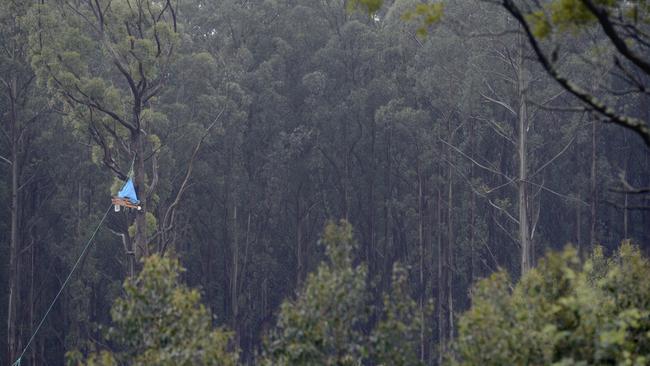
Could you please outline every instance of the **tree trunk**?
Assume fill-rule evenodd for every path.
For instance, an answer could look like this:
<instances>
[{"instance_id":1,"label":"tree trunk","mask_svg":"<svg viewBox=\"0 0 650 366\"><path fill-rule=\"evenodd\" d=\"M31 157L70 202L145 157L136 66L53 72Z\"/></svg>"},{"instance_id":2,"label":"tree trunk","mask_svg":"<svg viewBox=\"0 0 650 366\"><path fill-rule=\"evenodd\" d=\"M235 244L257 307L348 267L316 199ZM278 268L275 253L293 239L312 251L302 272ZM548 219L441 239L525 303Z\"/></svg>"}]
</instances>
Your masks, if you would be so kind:
<instances>
[{"instance_id":1,"label":"tree trunk","mask_svg":"<svg viewBox=\"0 0 650 366\"><path fill-rule=\"evenodd\" d=\"M477 276L476 273L477 272L475 264L475 194L471 191L469 192L470 204L469 222L470 226L469 238L470 254L470 280L472 284L473 284ZM470 144L471 148L472 156L476 156L475 149L475 127L474 123L471 123L470 130ZM470 164L470 172L469 176L470 182L473 182L474 176L474 164Z\"/></svg>"},{"instance_id":2,"label":"tree trunk","mask_svg":"<svg viewBox=\"0 0 650 366\"><path fill-rule=\"evenodd\" d=\"M419 306L421 319L420 336L420 361L424 363L425 359L425 323L423 318L424 314L424 307L426 294L425 275L425 257L424 232L424 208L423 189L422 174L418 168L418 225L419 257L419 279L420 283L419 300Z\"/></svg>"},{"instance_id":3,"label":"tree trunk","mask_svg":"<svg viewBox=\"0 0 650 366\"><path fill-rule=\"evenodd\" d=\"M448 171L447 222L447 236L446 257L444 263L444 269L446 273L446 280L445 289L447 304L447 312L448 340L453 339L454 324L453 321L453 298L452 294L453 270L453 249L454 245L453 218L453 175L452 166L449 164ZM451 147L448 150L448 158L451 162ZM450 144L452 139L450 137Z\"/></svg>"},{"instance_id":4,"label":"tree trunk","mask_svg":"<svg viewBox=\"0 0 650 366\"><path fill-rule=\"evenodd\" d=\"M389 251L392 247L391 243L392 237L392 219L391 215L392 199L392 181L391 177L392 171L392 130L389 129L386 133L385 139L386 151L385 149L386 168L384 174L384 179L386 186L383 205L384 213L384 228L383 259L382 266L385 275L381 276L382 282L381 288L385 289L390 277L392 263L390 258ZM379 296L377 306L381 306L381 299Z\"/></svg>"},{"instance_id":5,"label":"tree trunk","mask_svg":"<svg viewBox=\"0 0 650 366\"><path fill-rule=\"evenodd\" d=\"M135 152L134 171L134 183L142 210L136 213L135 222L135 229L134 246L129 257L129 273L131 277L135 275L136 262L143 256L148 256L149 254L147 239L147 229L146 216L147 208L146 203L147 199L146 195L145 174L144 144L142 131L140 130L132 133L132 145ZM135 125L140 126L139 123Z\"/></svg>"},{"instance_id":6,"label":"tree trunk","mask_svg":"<svg viewBox=\"0 0 650 366\"><path fill-rule=\"evenodd\" d=\"M370 144L371 151L370 155L371 167L369 189L368 205L369 209L369 229L368 231L370 235L369 244L367 248L366 259L371 274L374 274L378 272L378 266L376 253L378 252L376 245L376 240L377 232L376 234L375 190L375 182L377 167L377 163L375 154L376 136L376 122L373 117L371 125L371 146Z\"/></svg>"},{"instance_id":7,"label":"tree trunk","mask_svg":"<svg viewBox=\"0 0 650 366\"><path fill-rule=\"evenodd\" d=\"M205 260L206 271L206 275L204 279L208 304L211 314L211 318L213 321L213 326L215 318L214 314L218 312L215 296L216 289L214 288L213 283L216 274L214 270L213 258L215 258L214 248L215 246L213 240L206 238L203 240L206 244L206 255L203 259Z\"/></svg>"},{"instance_id":8,"label":"tree trunk","mask_svg":"<svg viewBox=\"0 0 650 366\"><path fill-rule=\"evenodd\" d=\"M35 303L35 267L36 261L35 257L36 243L34 238L33 233L30 232L30 276L29 281L30 285L29 290L29 312L28 322L29 326L30 324L29 331L33 335L34 327ZM36 344L31 349L31 364L36 364Z\"/></svg>"},{"instance_id":9,"label":"tree trunk","mask_svg":"<svg viewBox=\"0 0 650 366\"><path fill-rule=\"evenodd\" d=\"M628 195L626 192L624 195L623 219L623 236L624 240L629 238L628 232L629 214L629 209L628 211L629 203ZM624 158L624 174L627 175L629 156L629 149L627 149ZM627 139L625 139L626 145L628 144ZM623 179L628 179L625 175Z\"/></svg>"},{"instance_id":10,"label":"tree trunk","mask_svg":"<svg viewBox=\"0 0 650 366\"><path fill-rule=\"evenodd\" d=\"M442 239L442 193L439 187L437 190L437 197L438 201L437 210L438 245L437 282L437 297L438 299L436 308L438 328L438 342L439 346L438 361L438 365L442 364L444 349L446 334L445 328L446 320L444 309L446 303L444 295L445 293L444 264L445 253L444 246Z\"/></svg>"},{"instance_id":11,"label":"tree trunk","mask_svg":"<svg viewBox=\"0 0 650 366\"><path fill-rule=\"evenodd\" d=\"M597 120L595 117L592 122L592 133L591 176L591 222L590 235L589 250L592 251L595 244L597 244L596 232L597 198L597 156L596 152L597 132Z\"/></svg>"},{"instance_id":12,"label":"tree trunk","mask_svg":"<svg viewBox=\"0 0 650 366\"><path fill-rule=\"evenodd\" d=\"M302 245L303 241L302 220L302 216L300 202L300 194L302 186L301 184L296 195L295 209L296 211L295 215L296 225L296 249L297 263L296 278L295 282L298 289L301 284L304 277L305 266L304 262Z\"/></svg>"},{"instance_id":13,"label":"tree trunk","mask_svg":"<svg viewBox=\"0 0 650 366\"><path fill-rule=\"evenodd\" d=\"M581 259L584 259L584 250L582 242L581 224L582 220L581 215L581 209L582 209L580 201L578 201L580 200L576 201L576 238L578 250L578 253ZM580 196L577 197L580 198Z\"/></svg>"},{"instance_id":14,"label":"tree trunk","mask_svg":"<svg viewBox=\"0 0 650 366\"><path fill-rule=\"evenodd\" d=\"M628 229L628 223L629 219L628 214L629 216L628 209L628 203L629 205L628 199L627 192L625 195L625 202L623 208L623 239L628 239L629 237L627 227Z\"/></svg>"},{"instance_id":15,"label":"tree trunk","mask_svg":"<svg viewBox=\"0 0 650 366\"><path fill-rule=\"evenodd\" d=\"M519 235L521 250L521 275L523 276L531 267L531 248L530 235L527 214L528 197L527 188L527 133L528 121L527 106L525 96L525 91L526 83L524 74L523 55L524 48L523 44L523 40L520 35L520 51L518 55L518 69L517 73L518 79L519 108L518 121L518 207Z\"/></svg>"},{"instance_id":16,"label":"tree trunk","mask_svg":"<svg viewBox=\"0 0 650 366\"><path fill-rule=\"evenodd\" d=\"M223 193L224 195L223 199L222 234L223 252L221 256L223 259L223 279L222 283L223 299L223 310L226 317L231 316L232 320L232 309L233 307L231 294L232 282L232 273L234 265L232 262L232 248L230 231L231 219L230 221L231 211L231 200L233 200L231 191L233 171L233 151L232 147L228 146L227 151Z\"/></svg>"},{"instance_id":17,"label":"tree trunk","mask_svg":"<svg viewBox=\"0 0 650 366\"><path fill-rule=\"evenodd\" d=\"M21 282L19 256L20 251L19 218L19 177L20 171L18 158L20 133L18 123L17 108L15 99L17 88L17 81L16 76L12 77L9 93L10 105L11 158L11 221L9 271L9 283L8 326L7 334L8 338L8 350L9 364L13 363L20 352L21 344L18 311L21 308L20 303L20 288Z\"/></svg>"},{"instance_id":18,"label":"tree trunk","mask_svg":"<svg viewBox=\"0 0 650 366\"><path fill-rule=\"evenodd\" d=\"M238 327L237 328L238 322L239 309L238 302L239 274L240 271L239 266L240 258L238 236L238 229L237 206L235 202L233 202L232 229L232 260L231 283L230 293L232 313L232 328L235 333L235 343L239 348L240 342L240 333Z\"/></svg>"}]
</instances>

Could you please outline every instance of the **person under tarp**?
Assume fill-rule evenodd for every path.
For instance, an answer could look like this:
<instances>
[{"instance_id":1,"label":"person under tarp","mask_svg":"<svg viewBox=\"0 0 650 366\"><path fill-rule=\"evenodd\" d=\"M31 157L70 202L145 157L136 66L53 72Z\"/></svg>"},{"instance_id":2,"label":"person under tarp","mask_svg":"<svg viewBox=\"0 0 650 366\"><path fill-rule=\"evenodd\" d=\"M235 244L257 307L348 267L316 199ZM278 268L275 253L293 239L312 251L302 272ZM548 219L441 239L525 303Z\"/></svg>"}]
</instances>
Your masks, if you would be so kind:
<instances>
[{"instance_id":1,"label":"person under tarp","mask_svg":"<svg viewBox=\"0 0 650 366\"><path fill-rule=\"evenodd\" d=\"M117 196L112 198L112 204L113 202L115 212L119 212L121 206L134 209L141 210L141 206L139 206L140 201L138 200L135 188L132 179L129 177L122 189L118 192Z\"/></svg>"}]
</instances>

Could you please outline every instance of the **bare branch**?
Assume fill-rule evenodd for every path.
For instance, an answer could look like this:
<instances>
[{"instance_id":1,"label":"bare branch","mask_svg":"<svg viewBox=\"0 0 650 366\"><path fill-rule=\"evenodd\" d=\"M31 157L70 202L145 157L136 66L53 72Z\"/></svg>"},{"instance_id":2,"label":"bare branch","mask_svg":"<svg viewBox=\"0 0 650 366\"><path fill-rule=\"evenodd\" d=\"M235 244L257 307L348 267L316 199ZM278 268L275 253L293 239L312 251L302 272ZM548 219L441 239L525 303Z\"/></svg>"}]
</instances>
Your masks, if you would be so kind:
<instances>
[{"instance_id":1,"label":"bare branch","mask_svg":"<svg viewBox=\"0 0 650 366\"><path fill-rule=\"evenodd\" d=\"M156 187L159 180L158 165L157 153L153 153L151 157L152 159L152 174L153 176L152 181L147 190L147 196L150 196L154 191Z\"/></svg>"},{"instance_id":2,"label":"bare branch","mask_svg":"<svg viewBox=\"0 0 650 366\"><path fill-rule=\"evenodd\" d=\"M512 113L515 116L517 116L517 114L513 108L509 105L506 103L495 99L485 95L486 94L480 93L479 93L482 97L490 101L502 106Z\"/></svg>"},{"instance_id":3,"label":"bare branch","mask_svg":"<svg viewBox=\"0 0 650 366\"><path fill-rule=\"evenodd\" d=\"M542 184L537 183L527 180L522 180L525 182L532 185L537 187L557 196L567 200L574 201L575 201L582 204L586 206L590 205L586 202L578 198L560 193L551 189L547 187Z\"/></svg>"},{"instance_id":4,"label":"bare branch","mask_svg":"<svg viewBox=\"0 0 650 366\"><path fill-rule=\"evenodd\" d=\"M618 34L610 20L607 9L597 6L592 0L582 0L582 2L597 19L606 35L607 35L619 52L630 61L636 65L648 75L650 75L650 64L630 49L625 41Z\"/></svg>"},{"instance_id":5,"label":"bare branch","mask_svg":"<svg viewBox=\"0 0 650 366\"><path fill-rule=\"evenodd\" d=\"M622 189L618 189L614 188L609 189L611 192L629 194L646 194L650 193L650 187L635 187L630 184L625 177L625 172L620 172L619 177L620 181L623 187Z\"/></svg>"},{"instance_id":6,"label":"bare branch","mask_svg":"<svg viewBox=\"0 0 650 366\"><path fill-rule=\"evenodd\" d=\"M650 206L646 205L627 206L621 205L611 201L605 200L601 200L601 202L603 202L616 208L624 210L650 210Z\"/></svg>"},{"instance_id":7,"label":"bare branch","mask_svg":"<svg viewBox=\"0 0 650 366\"><path fill-rule=\"evenodd\" d=\"M632 117L623 115L618 113L594 96L590 94L566 78L561 76L542 50L527 21L519 8L514 4L513 0L502 0L501 5L520 23L524 30L529 42L538 58L538 60L546 71L552 77L564 88L596 111L616 124L633 131L643 138L646 145L650 146L650 129L645 121Z\"/></svg>"},{"instance_id":8,"label":"bare branch","mask_svg":"<svg viewBox=\"0 0 650 366\"><path fill-rule=\"evenodd\" d=\"M469 160L477 166L483 169L493 173L504 177L509 180L513 180L514 179L501 172L495 169L481 164L474 159L470 157L459 149L453 145L447 142L440 138L439 139L439 140L450 147Z\"/></svg>"},{"instance_id":9,"label":"bare branch","mask_svg":"<svg viewBox=\"0 0 650 366\"><path fill-rule=\"evenodd\" d=\"M209 134L211 130L219 120L225 110L224 106L210 125L209 125L204 133L195 146L187 168L186 174L173 202L167 209L165 213L161 228L163 238L165 237L165 233L171 230L174 224L174 218L176 209L179 204L183 194L188 187L189 180L191 176L194 162L202 144ZM163 241L163 245L160 252L164 254L166 249L167 243Z\"/></svg>"},{"instance_id":10,"label":"bare branch","mask_svg":"<svg viewBox=\"0 0 650 366\"><path fill-rule=\"evenodd\" d=\"M575 136L574 136L561 151L548 161L539 168L532 174L531 173L530 178L534 177L534 176L540 172L558 158L564 153L573 142L575 140Z\"/></svg>"},{"instance_id":11,"label":"bare branch","mask_svg":"<svg viewBox=\"0 0 650 366\"><path fill-rule=\"evenodd\" d=\"M512 240L515 245L520 248L522 246L521 245L518 239L512 236L512 235L496 218L492 217L494 223L505 233L508 238Z\"/></svg>"},{"instance_id":12,"label":"bare branch","mask_svg":"<svg viewBox=\"0 0 650 366\"><path fill-rule=\"evenodd\" d=\"M481 192L473 186L470 179L465 176L456 165L451 162L443 157L442 159L447 163L454 168L454 169L466 182L472 191L479 196L487 200L490 205L498 210L498 211L503 213L505 216L516 224L519 224L519 220L518 220L508 212L505 208L498 205L491 200L486 194ZM508 184L512 182L511 180Z\"/></svg>"},{"instance_id":13,"label":"bare branch","mask_svg":"<svg viewBox=\"0 0 650 366\"><path fill-rule=\"evenodd\" d=\"M516 145L515 141L509 136L506 133L500 125L496 122L490 119L479 117L473 116L472 118L486 122L488 122L492 130L512 144Z\"/></svg>"}]
</instances>

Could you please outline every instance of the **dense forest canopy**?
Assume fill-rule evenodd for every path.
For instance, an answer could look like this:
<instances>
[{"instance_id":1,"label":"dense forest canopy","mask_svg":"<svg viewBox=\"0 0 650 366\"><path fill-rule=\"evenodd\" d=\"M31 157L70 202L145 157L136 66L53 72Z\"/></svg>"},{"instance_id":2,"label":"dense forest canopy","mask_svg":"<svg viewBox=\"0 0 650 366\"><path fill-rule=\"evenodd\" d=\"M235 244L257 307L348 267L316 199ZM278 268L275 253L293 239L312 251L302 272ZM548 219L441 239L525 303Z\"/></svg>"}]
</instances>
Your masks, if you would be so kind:
<instances>
[{"instance_id":1,"label":"dense forest canopy","mask_svg":"<svg viewBox=\"0 0 650 366\"><path fill-rule=\"evenodd\" d=\"M0 0L0 199L5 203L0 215L0 315L1 364L44 365L236 365L400 365L648 362L650 290L634 284L647 278L650 231L650 6L646 0L464 0L428 2L405 0ZM128 180L134 184L139 208L115 210L111 200ZM493 327L502 337L484 336Z\"/></svg>"}]
</instances>

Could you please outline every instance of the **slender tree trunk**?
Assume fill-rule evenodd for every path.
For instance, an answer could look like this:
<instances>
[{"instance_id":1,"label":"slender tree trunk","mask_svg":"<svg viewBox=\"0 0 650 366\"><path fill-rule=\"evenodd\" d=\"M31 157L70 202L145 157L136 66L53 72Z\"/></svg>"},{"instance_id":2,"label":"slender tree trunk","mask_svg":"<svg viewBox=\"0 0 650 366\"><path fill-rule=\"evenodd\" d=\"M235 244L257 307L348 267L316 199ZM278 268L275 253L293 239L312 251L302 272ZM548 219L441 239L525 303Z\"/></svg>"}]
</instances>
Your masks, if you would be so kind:
<instances>
[{"instance_id":1,"label":"slender tree trunk","mask_svg":"<svg viewBox=\"0 0 650 366\"><path fill-rule=\"evenodd\" d=\"M214 255L214 245L212 241L206 238L204 241L207 245L206 252L206 258L204 258L206 267L206 277L204 277L206 292L208 303L209 308L212 316L211 318L214 324L215 316L213 315L217 312L215 300L215 288L213 288L213 281L215 277L213 261Z\"/></svg>"},{"instance_id":2,"label":"slender tree trunk","mask_svg":"<svg viewBox=\"0 0 650 366\"><path fill-rule=\"evenodd\" d=\"M453 173L451 165L449 165L448 170L447 221L447 236L446 257L444 263L444 269L446 273L446 279L445 290L447 302L447 316L448 336L447 340L453 339L454 326L453 317L453 294L452 296L453 268L454 263L453 260L454 236L453 227ZM451 162L451 150L449 147L448 152L448 158Z\"/></svg>"},{"instance_id":3,"label":"slender tree trunk","mask_svg":"<svg viewBox=\"0 0 650 366\"><path fill-rule=\"evenodd\" d=\"M623 238L625 239L629 238L629 236L627 231L628 221L629 219L628 214L629 216L628 209L628 197L626 192L625 197L625 202L623 208Z\"/></svg>"},{"instance_id":4,"label":"slender tree trunk","mask_svg":"<svg viewBox=\"0 0 650 366\"><path fill-rule=\"evenodd\" d=\"M469 230L470 260L470 280L473 285L476 278L475 253L475 194L471 191L469 192L470 206L470 213L469 222L470 226ZM475 151L475 127L474 123L471 123L470 130L470 144L471 148L472 156L476 156ZM471 164L470 167L470 175L469 173L470 182L472 182L474 178L474 164Z\"/></svg>"},{"instance_id":5,"label":"slender tree trunk","mask_svg":"<svg viewBox=\"0 0 650 366\"><path fill-rule=\"evenodd\" d=\"M238 276L240 271L239 266L240 258L238 236L238 229L237 206L233 201L232 229L232 260L231 283L230 293L232 312L232 328L235 333L235 343L238 347L240 343L240 338L238 326L238 318L239 314L238 297L239 278Z\"/></svg>"},{"instance_id":6,"label":"slender tree trunk","mask_svg":"<svg viewBox=\"0 0 650 366\"><path fill-rule=\"evenodd\" d=\"M589 251L593 250L593 246L597 244L596 231L597 209L597 181L596 183L597 175L597 153L596 149L597 145L597 119L593 117L592 126L592 138L591 169L591 223L590 234Z\"/></svg>"},{"instance_id":7,"label":"slender tree trunk","mask_svg":"<svg viewBox=\"0 0 650 366\"><path fill-rule=\"evenodd\" d=\"M232 316L232 307L233 307L231 294L232 278L232 272L234 265L232 262L232 249L230 231L231 220L230 222L232 193L231 191L233 170L233 151L232 147L228 147L227 164L224 180L224 198L223 196L224 207L222 221L222 243L224 243L224 252L221 256L223 259L223 268L224 280L222 281L223 297L223 311L226 316Z\"/></svg>"},{"instance_id":8,"label":"slender tree trunk","mask_svg":"<svg viewBox=\"0 0 650 366\"><path fill-rule=\"evenodd\" d=\"M527 215L528 196L527 189L527 134L528 121L527 106L525 96L525 91L526 83L524 74L523 53L524 51L523 40L520 35L520 48L518 56L518 69L517 73L518 79L519 108L518 121L518 206L519 234L521 249L521 275L523 276L531 267L531 245L528 218Z\"/></svg>"},{"instance_id":9,"label":"slender tree trunk","mask_svg":"<svg viewBox=\"0 0 650 366\"><path fill-rule=\"evenodd\" d=\"M582 211L580 202L579 199L576 203L576 238L578 250L579 255L581 259L584 259L584 250L582 241L581 224L582 223L581 212ZM580 197L579 195L578 198Z\"/></svg>"},{"instance_id":10,"label":"slender tree trunk","mask_svg":"<svg viewBox=\"0 0 650 366\"><path fill-rule=\"evenodd\" d=\"M386 132L386 148L385 152L386 166L384 178L386 189L384 199L384 236L383 261L382 266L385 275L381 276L382 281L382 285L381 287L385 289L390 277L392 263L390 263L391 259L389 252L391 248L392 232L391 204L392 196L392 181L391 177L392 171L392 130L388 129ZM381 298L378 296L378 306L381 306Z\"/></svg>"},{"instance_id":11,"label":"slender tree trunk","mask_svg":"<svg viewBox=\"0 0 650 366\"><path fill-rule=\"evenodd\" d=\"M75 235L76 239L81 237L81 224L82 212L81 214L82 208L82 184L83 184L80 180L77 184L78 189L77 196L77 213L75 229Z\"/></svg>"},{"instance_id":12,"label":"slender tree trunk","mask_svg":"<svg viewBox=\"0 0 650 366\"><path fill-rule=\"evenodd\" d=\"M418 228L419 254L419 279L420 283L419 300L419 306L421 319L420 336L420 361L425 362L425 323L423 318L424 314L425 292L426 287L425 282L425 259L424 230L424 207L422 175L418 168Z\"/></svg>"},{"instance_id":13,"label":"slender tree trunk","mask_svg":"<svg viewBox=\"0 0 650 366\"><path fill-rule=\"evenodd\" d=\"M133 253L129 257L129 271L130 276L135 276L136 261L143 256L149 256L147 237L147 229L146 216L147 208L146 203L147 199L146 195L144 149L144 136L140 130L132 134L133 147L135 152L134 173L134 182L142 210L136 213L135 222L135 232ZM140 126L139 123L135 125Z\"/></svg>"},{"instance_id":14,"label":"slender tree trunk","mask_svg":"<svg viewBox=\"0 0 650 366\"><path fill-rule=\"evenodd\" d=\"M376 144L376 122L373 117L371 125L371 152L370 156L371 162L371 166L369 190L369 202L368 202L370 213L369 211L370 217L369 219L370 223L369 228L370 240L366 255L368 264L370 269L370 273L377 273L378 266L376 252L377 254L376 241L377 234L376 231L375 192L375 179L377 167L375 152Z\"/></svg>"},{"instance_id":15,"label":"slender tree trunk","mask_svg":"<svg viewBox=\"0 0 650 366\"><path fill-rule=\"evenodd\" d=\"M298 188L298 192L296 195L295 213L296 227L296 249L297 263L296 278L295 282L297 285L299 287L304 277L303 275L304 269L304 263L302 243L303 241L302 222L302 218L300 202L300 193L302 185Z\"/></svg>"},{"instance_id":16,"label":"slender tree trunk","mask_svg":"<svg viewBox=\"0 0 650 366\"><path fill-rule=\"evenodd\" d=\"M15 98L17 89L17 80L15 76L11 78L9 94L10 105L11 159L11 221L9 271L9 284L8 327L7 333L8 339L8 350L9 364L13 363L20 351L21 345L18 311L21 308L20 303L20 289L21 283L19 254L21 249L20 247L19 222L19 177L20 173L18 156L19 154L19 145L20 133L18 124L17 107Z\"/></svg>"},{"instance_id":17,"label":"slender tree trunk","mask_svg":"<svg viewBox=\"0 0 650 366\"><path fill-rule=\"evenodd\" d=\"M625 193L624 196L623 219L623 238L628 239L629 237L628 232L629 212L628 208L629 202L627 193ZM629 149L628 148L624 157L625 161L624 162L624 174L627 175L629 155ZM627 141L625 141L626 145L627 147Z\"/></svg>"},{"instance_id":18,"label":"slender tree trunk","mask_svg":"<svg viewBox=\"0 0 650 366\"><path fill-rule=\"evenodd\" d=\"M34 293L35 287L35 255L36 245L35 240L33 234L30 234L30 273L29 302L29 332L33 335L34 327L35 299ZM31 357L31 364L36 364L36 345L30 349Z\"/></svg>"},{"instance_id":19,"label":"slender tree trunk","mask_svg":"<svg viewBox=\"0 0 650 366\"><path fill-rule=\"evenodd\" d=\"M436 243L434 230L437 224L436 209L436 201L434 195L433 189L429 188L431 191L431 196L426 202L426 208L429 213L427 219L425 235L426 235L426 242L430 255L428 266L427 276L431 279L429 283L432 298L436 295L436 280L435 265L434 261L436 257ZM431 346L437 331L432 327L436 322L436 316L435 309L439 306L434 306L434 311L431 315L430 319L425 318L430 333L427 338L426 365L434 365L436 355Z\"/></svg>"},{"instance_id":20,"label":"slender tree trunk","mask_svg":"<svg viewBox=\"0 0 650 366\"><path fill-rule=\"evenodd\" d=\"M439 187L437 190L437 197L438 201L437 210L438 245L437 281L438 299L436 309L437 314L438 336L439 351L438 356L438 365L442 365L446 334L446 320L444 310L446 303L444 295L445 293L444 264L445 252L442 237L442 193Z\"/></svg>"}]
</instances>

